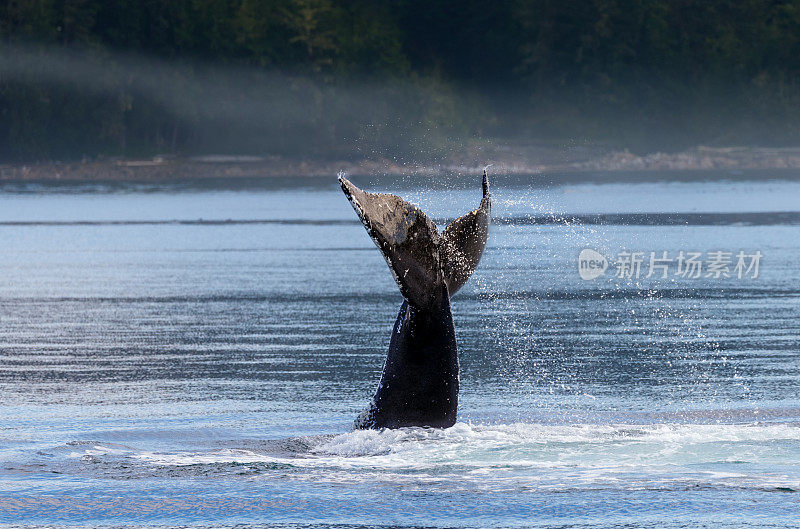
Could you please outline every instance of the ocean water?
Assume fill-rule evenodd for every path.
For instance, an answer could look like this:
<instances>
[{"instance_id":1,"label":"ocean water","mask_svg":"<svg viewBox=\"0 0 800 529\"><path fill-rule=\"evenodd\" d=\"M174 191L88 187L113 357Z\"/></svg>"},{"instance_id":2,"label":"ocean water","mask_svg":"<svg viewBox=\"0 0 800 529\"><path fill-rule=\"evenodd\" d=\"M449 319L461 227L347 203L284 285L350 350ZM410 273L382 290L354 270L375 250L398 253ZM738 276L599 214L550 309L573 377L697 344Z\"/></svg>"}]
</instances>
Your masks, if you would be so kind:
<instances>
[{"instance_id":1,"label":"ocean water","mask_svg":"<svg viewBox=\"0 0 800 529\"><path fill-rule=\"evenodd\" d=\"M494 178L491 238L478 271L452 302L462 368L459 420L454 428L351 431L352 420L368 402L376 386L401 297L386 266L334 180L187 182L171 185L6 184L0 188L0 525L345 527L352 526L499 527L799 527L800 514L800 174L754 175L698 174L666 178L610 177L591 182L540 177ZM397 192L419 204L440 225L478 205L481 181L477 178L352 179L366 189ZM587 248L607 259L606 273L592 280L580 279L577 256ZM696 254L703 267L697 278L678 270L680 254ZM759 252L758 269L735 269L740 251L748 266ZM672 260L648 276L651 255ZM638 276L624 264L632 254L641 259Z\"/></svg>"}]
</instances>

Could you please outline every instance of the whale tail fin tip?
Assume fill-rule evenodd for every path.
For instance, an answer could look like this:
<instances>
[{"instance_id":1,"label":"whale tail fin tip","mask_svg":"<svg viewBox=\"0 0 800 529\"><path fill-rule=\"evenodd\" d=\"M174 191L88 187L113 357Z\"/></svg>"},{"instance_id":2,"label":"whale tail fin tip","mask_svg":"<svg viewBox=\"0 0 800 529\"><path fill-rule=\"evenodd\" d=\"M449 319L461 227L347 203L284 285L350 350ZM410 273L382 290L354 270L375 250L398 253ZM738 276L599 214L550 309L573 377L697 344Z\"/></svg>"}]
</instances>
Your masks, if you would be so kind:
<instances>
[{"instance_id":1,"label":"whale tail fin tip","mask_svg":"<svg viewBox=\"0 0 800 529\"><path fill-rule=\"evenodd\" d=\"M456 219L448 225L443 234L440 252L444 275L448 288L449 295L452 296L464 285L475 270L480 260L487 241L491 214L491 198L487 173L484 169L482 183L483 196L479 207L467 214Z\"/></svg>"},{"instance_id":2,"label":"whale tail fin tip","mask_svg":"<svg viewBox=\"0 0 800 529\"><path fill-rule=\"evenodd\" d=\"M474 271L482 255L488 235L491 204L488 178L484 170L482 185L483 195L480 207L453 221L440 237L435 224L416 206L395 195L390 194L365 192L353 184L340 173L339 180L342 189L389 266L403 296L413 305L420 308L431 307L441 302L440 295L442 285L446 285L450 297L464 285Z\"/></svg>"}]
</instances>

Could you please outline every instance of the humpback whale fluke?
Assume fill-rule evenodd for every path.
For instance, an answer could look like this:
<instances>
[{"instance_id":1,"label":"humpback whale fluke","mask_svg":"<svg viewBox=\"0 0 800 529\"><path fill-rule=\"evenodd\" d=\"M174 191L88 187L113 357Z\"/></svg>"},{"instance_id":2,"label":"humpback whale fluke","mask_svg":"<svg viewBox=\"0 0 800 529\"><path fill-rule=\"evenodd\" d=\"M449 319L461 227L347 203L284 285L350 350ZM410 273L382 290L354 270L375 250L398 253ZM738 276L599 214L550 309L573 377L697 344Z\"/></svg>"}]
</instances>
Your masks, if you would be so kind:
<instances>
[{"instance_id":1,"label":"humpback whale fluke","mask_svg":"<svg viewBox=\"0 0 800 529\"><path fill-rule=\"evenodd\" d=\"M356 420L355 428L392 428L408 426L449 427L456 422L459 379L459 367L456 341L449 298L463 286L475 270L484 250L488 234L491 204L488 177L484 169L482 186L483 197L478 208L452 222L440 236L434 223L416 206L394 195L364 192L340 174L339 181L343 191L385 259L405 299L400 309L393 331L380 383L370 405Z\"/></svg>"}]
</instances>

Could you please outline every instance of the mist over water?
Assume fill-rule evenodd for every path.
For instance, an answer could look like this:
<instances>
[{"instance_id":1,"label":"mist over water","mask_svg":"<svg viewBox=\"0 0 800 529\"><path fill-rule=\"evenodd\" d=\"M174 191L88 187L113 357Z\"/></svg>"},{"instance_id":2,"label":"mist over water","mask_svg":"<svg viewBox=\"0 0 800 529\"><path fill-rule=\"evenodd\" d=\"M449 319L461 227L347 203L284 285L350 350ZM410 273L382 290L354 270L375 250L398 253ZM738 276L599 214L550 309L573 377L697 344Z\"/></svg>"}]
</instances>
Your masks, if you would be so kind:
<instances>
[{"instance_id":1,"label":"mist over water","mask_svg":"<svg viewBox=\"0 0 800 529\"><path fill-rule=\"evenodd\" d=\"M797 179L532 185L526 180L500 179L492 185L494 218L486 253L474 277L452 301L462 368L459 423L449 430L351 431L352 421L374 392L401 297L385 265L332 178L325 182L237 188L199 186L118 186L65 194L56 186L6 187L1 198L0 393L0 522L31 524L270 524L476 526L612 527L627 523L667 527L693 526L700 521L722 527L792 527L800 510L799 300L795 262L800 249ZM577 257L587 247L611 259L620 252L762 251L759 278L615 278L612 270L590 282L579 278ZM477 177L447 188L408 178L391 185L354 178L364 188L394 191L417 202L440 225L478 205L481 189Z\"/></svg>"},{"instance_id":2,"label":"mist over water","mask_svg":"<svg viewBox=\"0 0 800 529\"><path fill-rule=\"evenodd\" d=\"M385 158L409 161L447 158L445 146L462 150L470 140L467 130L477 122L477 115L456 112L467 106L469 97L459 89L444 86L431 79L356 76L338 81L292 69L256 68L207 60L167 59L149 55L110 51L100 54L88 47L69 48L5 43L0 46L0 67L6 92L0 102L11 130L0 155L5 160L39 161L43 159L73 160L90 159L101 153L120 156L210 154L281 156L307 160ZM40 107L30 110L14 98L23 87L41 98ZM56 108L61 101L74 109L65 111Z\"/></svg>"}]
</instances>

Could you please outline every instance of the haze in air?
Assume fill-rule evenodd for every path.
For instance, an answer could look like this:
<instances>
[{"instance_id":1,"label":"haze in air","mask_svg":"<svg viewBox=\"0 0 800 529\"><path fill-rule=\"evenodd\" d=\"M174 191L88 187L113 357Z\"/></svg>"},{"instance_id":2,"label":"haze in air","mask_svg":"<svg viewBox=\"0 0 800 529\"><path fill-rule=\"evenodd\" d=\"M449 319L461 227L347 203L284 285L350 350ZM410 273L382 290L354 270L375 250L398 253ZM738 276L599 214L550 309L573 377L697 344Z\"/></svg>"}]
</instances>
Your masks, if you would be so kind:
<instances>
[{"instance_id":1,"label":"haze in air","mask_svg":"<svg viewBox=\"0 0 800 529\"><path fill-rule=\"evenodd\" d=\"M221 155L270 157L274 165L306 163L304 172L327 172L330 160L378 167L426 165L477 166L489 159L513 168L528 170L568 163L651 163L655 152L671 158L682 152L696 165L698 156L731 157L725 148L792 148L800 142L800 8L795 1L615 1L577 2L529 1L469 2L281 0L266 3L250 0L157 2L44 0L6 3L0 9L0 162L17 163ZM797 152L734 154L737 165L794 165ZM772 162L752 160L766 155Z\"/></svg>"}]
</instances>

